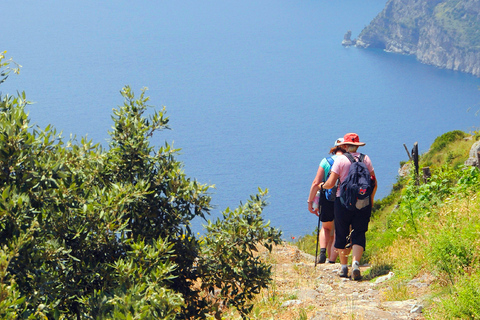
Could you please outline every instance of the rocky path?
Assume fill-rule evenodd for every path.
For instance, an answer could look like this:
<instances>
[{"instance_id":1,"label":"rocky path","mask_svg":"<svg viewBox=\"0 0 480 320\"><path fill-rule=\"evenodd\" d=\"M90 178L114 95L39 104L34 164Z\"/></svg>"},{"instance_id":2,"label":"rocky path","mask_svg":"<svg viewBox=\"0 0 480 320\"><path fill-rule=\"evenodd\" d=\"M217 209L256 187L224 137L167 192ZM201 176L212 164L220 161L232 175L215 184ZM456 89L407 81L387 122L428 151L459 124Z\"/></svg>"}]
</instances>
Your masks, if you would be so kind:
<instances>
[{"instance_id":1,"label":"rocky path","mask_svg":"<svg viewBox=\"0 0 480 320\"><path fill-rule=\"evenodd\" d=\"M422 314L422 302L415 299L400 301L386 301L384 291L386 287L382 280L387 281L388 277L394 277L393 273L373 280L352 281L346 278L340 278L337 274L340 264L319 264L314 268L314 256L303 253L294 246L288 245L276 246L270 255L273 265L275 282L272 290L281 298L280 312L276 315L274 319L307 319L311 320L340 319L425 319ZM362 275L370 266L361 266ZM428 285L417 281L417 285Z\"/></svg>"}]
</instances>

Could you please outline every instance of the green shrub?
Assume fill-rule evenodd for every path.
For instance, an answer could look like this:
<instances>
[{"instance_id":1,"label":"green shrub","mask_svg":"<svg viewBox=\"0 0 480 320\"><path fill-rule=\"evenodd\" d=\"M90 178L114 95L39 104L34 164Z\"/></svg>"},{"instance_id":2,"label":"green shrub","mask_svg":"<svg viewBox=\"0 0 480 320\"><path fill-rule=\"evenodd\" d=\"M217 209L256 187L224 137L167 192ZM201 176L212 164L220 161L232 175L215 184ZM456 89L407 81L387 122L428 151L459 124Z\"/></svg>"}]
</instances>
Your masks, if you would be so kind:
<instances>
[{"instance_id":1,"label":"green shrub","mask_svg":"<svg viewBox=\"0 0 480 320\"><path fill-rule=\"evenodd\" d=\"M472 244L472 239L471 235L469 236L458 227L453 227L451 228L443 229L441 233L434 233L430 235L430 245L428 248L427 256L431 265L439 272L444 274L451 282L453 285L456 276L465 272L466 269L474 263L474 260L476 248Z\"/></svg>"},{"instance_id":2,"label":"green shrub","mask_svg":"<svg viewBox=\"0 0 480 320\"><path fill-rule=\"evenodd\" d=\"M428 310L427 313L428 318L433 319L480 319L480 275L476 273L461 279L460 281L450 288L450 292L441 300L433 305L432 310Z\"/></svg>"},{"instance_id":3,"label":"green shrub","mask_svg":"<svg viewBox=\"0 0 480 320\"><path fill-rule=\"evenodd\" d=\"M205 319L217 305L208 298L207 288L198 285L215 279L214 286L237 291L229 292L238 309L245 312L249 310L248 302L258 290L269 283L269 266L251 256L252 248L262 242L271 250L271 243L279 242L279 232L262 222L261 216L266 192L253 198L235 216L225 215L226 222L218 221L216 233L241 241L241 245L231 247L225 238L212 240L208 247L215 249L205 250L190 228L193 218L205 219L210 210L210 187L187 177L176 157L177 151L167 144L159 149L149 144L155 132L169 128L164 109L147 114L149 98L145 96L145 90L137 97L128 86L120 90L125 103L113 111L113 127L109 149L105 150L85 139L64 141L50 125L44 130L33 128L25 111L27 102L23 93L16 97L0 96L0 249L0 315L8 318L83 319ZM216 265L234 265L235 277L228 273L217 273ZM0 75L7 66L0 54ZM205 268L198 261L210 261L211 265Z\"/></svg>"},{"instance_id":4,"label":"green shrub","mask_svg":"<svg viewBox=\"0 0 480 320\"><path fill-rule=\"evenodd\" d=\"M223 212L223 220L217 219L215 223L210 222L206 227L207 233L203 239L202 248L198 263L198 273L202 281L201 285L204 290L213 293L218 289L219 293L212 299L214 307L211 313L219 317L220 304L237 308L244 318L251 310L254 305L249 303L271 280L272 273L271 266L263 262L261 258L257 253L257 245L264 245L270 252L273 244L280 244L281 232L269 227L269 223L265 223L260 215L266 203L264 199L266 192L259 190L259 195L253 197L244 205L233 211L228 209Z\"/></svg>"}]
</instances>

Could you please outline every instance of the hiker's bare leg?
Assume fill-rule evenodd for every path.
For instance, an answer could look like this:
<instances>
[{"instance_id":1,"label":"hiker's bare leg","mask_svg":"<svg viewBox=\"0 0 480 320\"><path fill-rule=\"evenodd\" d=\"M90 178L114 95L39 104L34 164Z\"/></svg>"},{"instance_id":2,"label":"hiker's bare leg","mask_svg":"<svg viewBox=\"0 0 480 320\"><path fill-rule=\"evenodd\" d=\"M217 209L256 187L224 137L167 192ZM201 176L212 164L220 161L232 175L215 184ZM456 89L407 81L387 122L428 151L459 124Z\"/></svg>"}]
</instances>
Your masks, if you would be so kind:
<instances>
[{"instance_id":1,"label":"hiker's bare leg","mask_svg":"<svg viewBox=\"0 0 480 320\"><path fill-rule=\"evenodd\" d=\"M334 246L335 240L335 236L334 232L332 237L331 235L331 243L329 244L330 250L330 252L328 256L328 260L334 262L337 260L338 255L338 251Z\"/></svg>"},{"instance_id":2,"label":"hiker's bare leg","mask_svg":"<svg viewBox=\"0 0 480 320\"><path fill-rule=\"evenodd\" d=\"M364 251L364 249L362 246L354 244L352 248L352 261L357 261L360 263L361 258Z\"/></svg>"},{"instance_id":3,"label":"hiker's bare leg","mask_svg":"<svg viewBox=\"0 0 480 320\"><path fill-rule=\"evenodd\" d=\"M331 230L333 229L333 222L331 221L327 222L322 222L322 228L320 232L320 248L326 248L327 250L328 255L330 256L330 252L329 254L330 249L329 245L330 237Z\"/></svg>"},{"instance_id":4,"label":"hiker's bare leg","mask_svg":"<svg viewBox=\"0 0 480 320\"><path fill-rule=\"evenodd\" d=\"M345 249L338 249L337 247L338 254L340 258L340 263L343 265L347 265L348 263L348 257L351 251L351 248Z\"/></svg>"}]
</instances>

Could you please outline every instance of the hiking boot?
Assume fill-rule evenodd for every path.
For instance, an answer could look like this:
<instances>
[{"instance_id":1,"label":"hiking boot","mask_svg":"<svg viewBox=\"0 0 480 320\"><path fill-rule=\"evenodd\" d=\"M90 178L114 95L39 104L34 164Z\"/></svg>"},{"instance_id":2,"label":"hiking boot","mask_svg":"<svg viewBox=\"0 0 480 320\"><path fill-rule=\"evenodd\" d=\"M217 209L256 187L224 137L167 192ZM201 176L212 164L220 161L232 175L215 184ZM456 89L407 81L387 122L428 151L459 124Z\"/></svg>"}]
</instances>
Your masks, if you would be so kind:
<instances>
[{"instance_id":1,"label":"hiking boot","mask_svg":"<svg viewBox=\"0 0 480 320\"><path fill-rule=\"evenodd\" d=\"M359 266L356 262L356 264L353 264L352 271L352 280L358 281L359 280L362 278L361 275L360 268L359 270Z\"/></svg>"},{"instance_id":2,"label":"hiking boot","mask_svg":"<svg viewBox=\"0 0 480 320\"><path fill-rule=\"evenodd\" d=\"M322 252L321 252L319 257L317 261L318 264L322 264L326 262L326 254Z\"/></svg>"},{"instance_id":3,"label":"hiking boot","mask_svg":"<svg viewBox=\"0 0 480 320\"><path fill-rule=\"evenodd\" d=\"M338 274L339 274L339 276L344 278L348 278L348 267L341 267L341 268Z\"/></svg>"}]
</instances>

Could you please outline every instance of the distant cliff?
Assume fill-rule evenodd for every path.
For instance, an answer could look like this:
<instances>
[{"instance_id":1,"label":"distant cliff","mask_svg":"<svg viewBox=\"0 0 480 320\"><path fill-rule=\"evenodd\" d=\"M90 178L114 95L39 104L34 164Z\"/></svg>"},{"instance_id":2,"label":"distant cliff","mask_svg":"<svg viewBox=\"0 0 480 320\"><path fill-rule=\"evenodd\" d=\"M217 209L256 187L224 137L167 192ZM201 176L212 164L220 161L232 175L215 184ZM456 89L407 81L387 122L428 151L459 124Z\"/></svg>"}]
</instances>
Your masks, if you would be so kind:
<instances>
[{"instance_id":1,"label":"distant cliff","mask_svg":"<svg viewBox=\"0 0 480 320\"><path fill-rule=\"evenodd\" d=\"M415 55L420 62L445 68L473 74L480 77L480 0L428 0L424 1L412 0L389 0L384 9L360 34L354 42L357 47L381 48L391 52Z\"/></svg>"}]
</instances>

